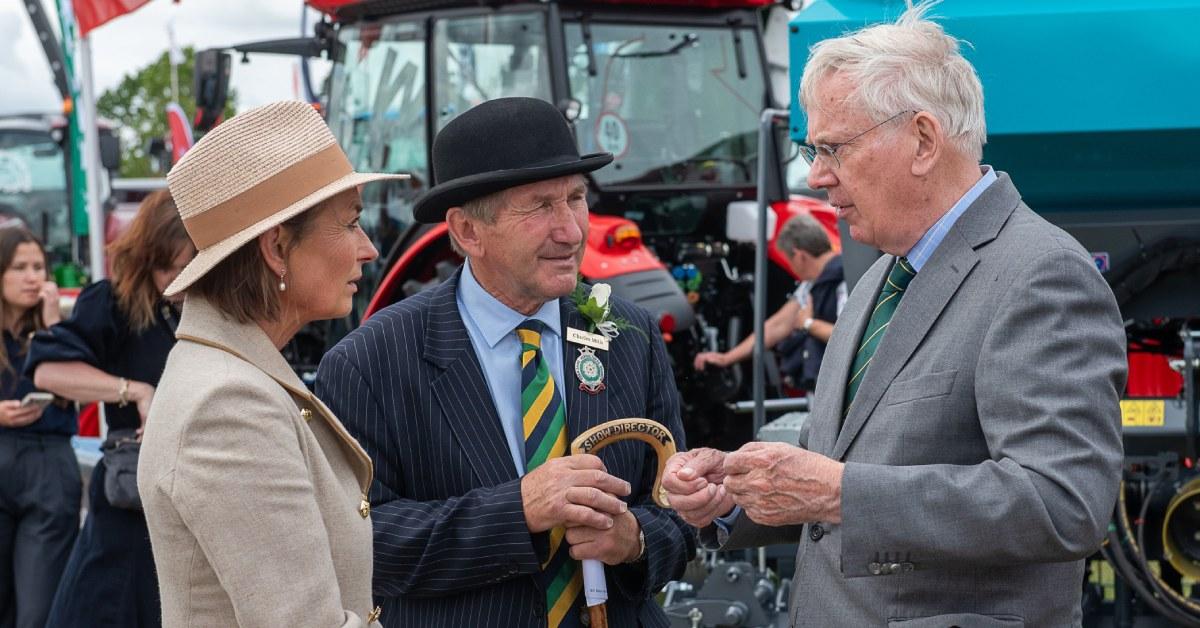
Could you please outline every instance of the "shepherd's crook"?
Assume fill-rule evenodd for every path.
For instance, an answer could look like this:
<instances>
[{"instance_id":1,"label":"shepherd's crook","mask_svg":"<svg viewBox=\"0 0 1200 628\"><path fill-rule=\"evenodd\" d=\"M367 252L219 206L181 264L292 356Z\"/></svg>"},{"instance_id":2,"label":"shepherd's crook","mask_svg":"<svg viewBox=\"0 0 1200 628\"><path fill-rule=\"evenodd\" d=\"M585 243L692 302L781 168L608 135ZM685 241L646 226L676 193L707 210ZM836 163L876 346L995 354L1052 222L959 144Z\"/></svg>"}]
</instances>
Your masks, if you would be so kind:
<instances>
[{"instance_id":1,"label":"shepherd's crook","mask_svg":"<svg viewBox=\"0 0 1200 628\"><path fill-rule=\"evenodd\" d=\"M570 454L595 453L612 443L632 439L641 440L653 446L658 458L658 467L652 494L652 498L660 507L669 508L667 496L661 485L663 472L668 459L676 452L675 440L668 429L657 422L642 418L628 418L609 421L581 433L571 444ZM608 628L606 602L608 596L604 567L600 560L593 559L582 560L585 598L589 612L591 628Z\"/></svg>"}]
</instances>

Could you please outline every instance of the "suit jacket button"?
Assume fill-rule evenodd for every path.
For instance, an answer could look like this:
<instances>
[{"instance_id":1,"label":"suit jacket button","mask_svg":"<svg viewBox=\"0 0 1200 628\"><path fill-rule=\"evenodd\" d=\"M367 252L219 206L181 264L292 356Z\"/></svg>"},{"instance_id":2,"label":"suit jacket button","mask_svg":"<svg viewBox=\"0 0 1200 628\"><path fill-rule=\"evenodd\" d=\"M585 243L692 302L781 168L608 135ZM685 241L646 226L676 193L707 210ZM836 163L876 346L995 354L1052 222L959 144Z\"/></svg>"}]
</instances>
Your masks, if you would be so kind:
<instances>
[{"instance_id":1,"label":"suit jacket button","mask_svg":"<svg viewBox=\"0 0 1200 628\"><path fill-rule=\"evenodd\" d=\"M871 574L876 575L883 575L883 565L877 562L873 562L869 564L869 570Z\"/></svg>"},{"instance_id":2,"label":"suit jacket button","mask_svg":"<svg viewBox=\"0 0 1200 628\"><path fill-rule=\"evenodd\" d=\"M588 610L585 606L580 612L580 621L582 626L586 627L590 627L590 622L591 618Z\"/></svg>"},{"instance_id":3,"label":"suit jacket button","mask_svg":"<svg viewBox=\"0 0 1200 628\"><path fill-rule=\"evenodd\" d=\"M821 524L817 523L811 525L809 532L810 539L814 542L820 541L823 538L825 531Z\"/></svg>"},{"instance_id":4,"label":"suit jacket button","mask_svg":"<svg viewBox=\"0 0 1200 628\"><path fill-rule=\"evenodd\" d=\"M901 572L912 572L915 568L913 563L909 562L900 562L900 568Z\"/></svg>"},{"instance_id":5,"label":"suit jacket button","mask_svg":"<svg viewBox=\"0 0 1200 628\"><path fill-rule=\"evenodd\" d=\"M888 574L897 574L901 572L902 566L900 563L891 563L888 567Z\"/></svg>"}]
</instances>

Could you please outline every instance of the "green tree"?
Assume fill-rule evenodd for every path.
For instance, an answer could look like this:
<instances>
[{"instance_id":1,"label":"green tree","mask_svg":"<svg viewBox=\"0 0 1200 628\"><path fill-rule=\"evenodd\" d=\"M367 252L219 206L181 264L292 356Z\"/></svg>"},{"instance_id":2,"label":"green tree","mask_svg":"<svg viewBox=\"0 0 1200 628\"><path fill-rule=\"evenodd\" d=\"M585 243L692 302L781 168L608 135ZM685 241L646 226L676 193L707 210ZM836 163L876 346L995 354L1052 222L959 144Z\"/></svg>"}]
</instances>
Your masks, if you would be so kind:
<instances>
[{"instance_id":1,"label":"green tree","mask_svg":"<svg viewBox=\"0 0 1200 628\"><path fill-rule=\"evenodd\" d=\"M169 54L165 51L157 60L134 73L125 76L116 88L105 91L97 101L97 110L100 116L119 122L122 148L121 177L139 177L160 176L165 173L155 171L147 149L151 139L168 137L165 108L172 101ZM183 49L185 61L177 67L180 105L190 120L194 118L196 108L192 92L193 88L194 48L189 46ZM230 117L235 113L236 93L231 87L223 116Z\"/></svg>"}]
</instances>

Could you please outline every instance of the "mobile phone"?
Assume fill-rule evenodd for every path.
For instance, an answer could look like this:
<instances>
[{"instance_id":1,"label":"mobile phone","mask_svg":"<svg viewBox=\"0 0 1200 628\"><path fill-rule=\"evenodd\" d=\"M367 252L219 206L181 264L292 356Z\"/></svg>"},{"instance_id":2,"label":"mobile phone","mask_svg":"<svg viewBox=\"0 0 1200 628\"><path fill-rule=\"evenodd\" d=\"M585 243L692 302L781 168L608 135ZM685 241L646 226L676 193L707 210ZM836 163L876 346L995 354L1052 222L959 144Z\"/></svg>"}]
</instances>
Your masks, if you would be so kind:
<instances>
[{"instance_id":1,"label":"mobile phone","mask_svg":"<svg viewBox=\"0 0 1200 628\"><path fill-rule=\"evenodd\" d=\"M47 392L33 391L24 396L24 397L21 401L21 407L26 407L35 406L44 407L50 404L54 400L54 395Z\"/></svg>"}]
</instances>

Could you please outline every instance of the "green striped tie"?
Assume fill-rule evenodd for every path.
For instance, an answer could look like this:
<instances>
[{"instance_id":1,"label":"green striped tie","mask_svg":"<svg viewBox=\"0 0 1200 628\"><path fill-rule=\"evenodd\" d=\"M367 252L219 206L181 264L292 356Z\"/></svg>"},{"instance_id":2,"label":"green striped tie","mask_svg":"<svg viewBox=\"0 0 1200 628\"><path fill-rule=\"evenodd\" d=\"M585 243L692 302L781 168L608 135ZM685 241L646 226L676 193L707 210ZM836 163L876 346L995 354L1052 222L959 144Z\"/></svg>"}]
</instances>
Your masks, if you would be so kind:
<instances>
[{"instance_id":1,"label":"green striped tie","mask_svg":"<svg viewBox=\"0 0 1200 628\"><path fill-rule=\"evenodd\" d=\"M893 315L909 283L916 273L905 257L901 257L894 264L880 292L876 304L857 351L846 389L846 396L843 413L843 417L849 413L850 406L865 376L874 354L882 339Z\"/></svg>"},{"instance_id":2,"label":"green striped tie","mask_svg":"<svg viewBox=\"0 0 1200 628\"><path fill-rule=\"evenodd\" d=\"M521 343L522 391L522 418L525 443L526 473L530 472L549 459L566 455L568 441L565 417L565 408L541 349L540 343L543 324L539 321L531 319L523 322L516 330ZM541 581L547 594L548 626L552 628L579 626L578 600L582 589L582 575L578 562L570 557L563 526L550 530L548 559L542 566Z\"/></svg>"}]
</instances>

